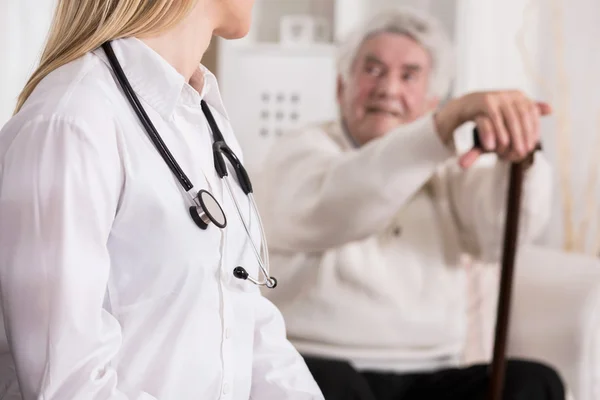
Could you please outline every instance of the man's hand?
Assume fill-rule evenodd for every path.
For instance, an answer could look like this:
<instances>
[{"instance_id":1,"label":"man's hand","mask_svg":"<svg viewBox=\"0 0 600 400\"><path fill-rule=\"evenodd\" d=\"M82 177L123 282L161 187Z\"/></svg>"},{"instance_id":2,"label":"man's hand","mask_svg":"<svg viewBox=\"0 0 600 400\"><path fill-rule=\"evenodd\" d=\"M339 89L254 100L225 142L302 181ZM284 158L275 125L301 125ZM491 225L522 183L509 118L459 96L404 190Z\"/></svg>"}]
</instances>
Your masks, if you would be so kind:
<instances>
[{"instance_id":1,"label":"man's hand","mask_svg":"<svg viewBox=\"0 0 600 400\"><path fill-rule=\"evenodd\" d=\"M551 107L547 103L533 101L518 91L493 91L472 93L453 100L446 104L434 117L441 140L446 144L452 140L454 131L465 122L474 121L478 129L483 149L472 149L460 157L460 165L464 168L470 167L483 152L495 152L500 159L511 161L520 161L529 155L535 148L540 138L539 127L540 117L552 113Z\"/></svg>"}]
</instances>

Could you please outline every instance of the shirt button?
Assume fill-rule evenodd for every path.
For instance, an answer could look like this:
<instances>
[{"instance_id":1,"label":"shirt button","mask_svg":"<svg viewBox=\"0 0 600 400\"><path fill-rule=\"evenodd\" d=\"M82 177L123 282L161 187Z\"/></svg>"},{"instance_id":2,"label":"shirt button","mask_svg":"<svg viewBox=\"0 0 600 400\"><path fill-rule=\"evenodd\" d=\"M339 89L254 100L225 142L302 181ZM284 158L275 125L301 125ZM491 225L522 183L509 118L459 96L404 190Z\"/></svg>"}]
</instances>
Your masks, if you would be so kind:
<instances>
[{"instance_id":1,"label":"shirt button","mask_svg":"<svg viewBox=\"0 0 600 400\"><path fill-rule=\"evenodd\" d=\"M226 339L230 339L232 335L232 332L230 328L226 328L225 333L225 337Z\"/></svg>"},{"instance_id":2,"label":"shirt button","mask_svg":"<svg viewBox=\"0 0 600 400\"><path fill-rule=\"evenodd\" d=\"M223 394L228 394L230 390L229 384L227 383L226 382L223 386Z\"/></svg>"}]
</instances>

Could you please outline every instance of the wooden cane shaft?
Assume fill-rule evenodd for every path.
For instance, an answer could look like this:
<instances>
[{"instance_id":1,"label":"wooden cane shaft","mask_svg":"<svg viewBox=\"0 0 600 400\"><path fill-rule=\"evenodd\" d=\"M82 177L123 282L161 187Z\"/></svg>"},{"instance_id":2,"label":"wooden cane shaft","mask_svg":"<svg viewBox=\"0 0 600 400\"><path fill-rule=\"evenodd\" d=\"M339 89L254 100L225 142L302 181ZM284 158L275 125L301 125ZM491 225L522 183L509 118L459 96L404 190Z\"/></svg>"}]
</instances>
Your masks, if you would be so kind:
<instances>
[{"instance_id":1,"label":"wooden cane shaft","mask_svg":"<svg viewBox=\"0 0 600 400\"><path fill-rule=\"evenodd\" d=\"M504 237L504 244L501 267L501 273L496 322L493 358L491 367L488 400L501 400L503 391L506 365L506 355L507 339L509 328L511 303L513 283L514 267L518 238L520 210L523 176L526 162L511 164Z\"/></svg>"}]
</instances>

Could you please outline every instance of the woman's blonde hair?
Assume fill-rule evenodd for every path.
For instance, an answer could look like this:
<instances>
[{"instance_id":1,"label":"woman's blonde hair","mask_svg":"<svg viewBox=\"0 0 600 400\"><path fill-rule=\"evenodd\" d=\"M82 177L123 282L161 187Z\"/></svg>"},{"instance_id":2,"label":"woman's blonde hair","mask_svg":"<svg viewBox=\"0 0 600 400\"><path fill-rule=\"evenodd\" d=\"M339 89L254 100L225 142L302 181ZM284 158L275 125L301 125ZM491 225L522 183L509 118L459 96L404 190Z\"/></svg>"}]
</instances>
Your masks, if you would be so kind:
<instances>
[{"instance_id":1,"label":"woman's blonde hair","mask_svg":"<svg viewBox=\"0 0 600 400\"><path fill-rule=\"evenodd\" d=\"M190 11L197 0L58 0L52 24L39 65L30 78L19 96L15 113L19 111L40 81L54 70L80 57L102 45L105 41L126 37L155 33L169 28L178 23Z\"/></svg>"}]
</instances>

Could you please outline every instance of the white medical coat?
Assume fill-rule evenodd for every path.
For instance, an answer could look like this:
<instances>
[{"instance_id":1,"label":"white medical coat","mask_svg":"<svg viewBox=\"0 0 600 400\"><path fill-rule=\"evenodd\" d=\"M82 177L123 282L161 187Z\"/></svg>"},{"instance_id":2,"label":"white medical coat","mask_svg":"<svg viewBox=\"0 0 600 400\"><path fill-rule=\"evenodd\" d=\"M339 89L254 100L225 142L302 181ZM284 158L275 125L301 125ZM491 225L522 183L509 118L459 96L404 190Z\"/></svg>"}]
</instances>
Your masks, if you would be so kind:
<instances>
[{"instance_id":1,"label":"white medical coat","mask_svg":"<svg viewBox=\"0 0 600 400\"><path fill-rule=\"evenodd\" d=\"M166 61L139 40L131 38L113 42L113 46L127 76L158 131L197 189L208 189L222 205L230 223L226 229L198 229L187 212L191 203L148 137L111 74L104 52L100 49L54 71L40 83L19 114L0 132L0 289L6 329L24 399L103 399L174 400L323 399L299 354L286 339L281 315L252 283L234 278L231 271L239 264L257 277L257 262L234 207L214 169L211 147L212 137L200 107L202 97L209 104L226 139L237 154L241 154L222 104L214 76L205 70L205 85L199 94ZM250 204L237 184L233 185L256 242L260 241L256 218L250 215Z\"/></svg>"}]
</instances>

